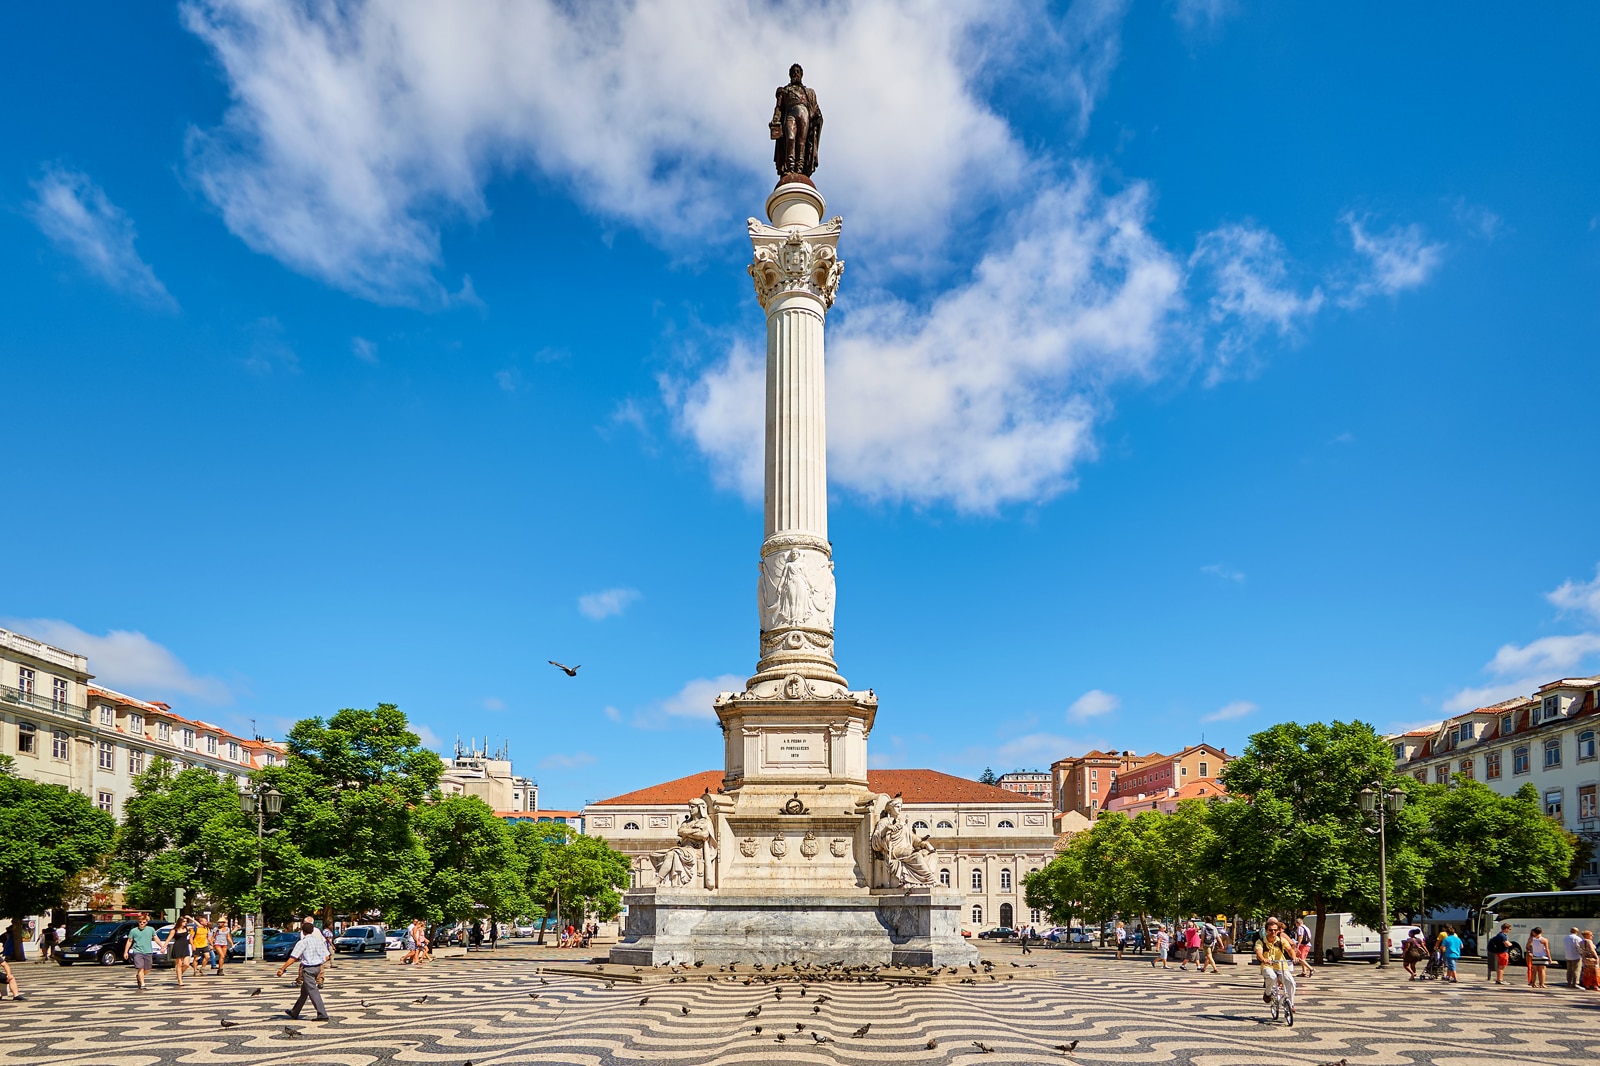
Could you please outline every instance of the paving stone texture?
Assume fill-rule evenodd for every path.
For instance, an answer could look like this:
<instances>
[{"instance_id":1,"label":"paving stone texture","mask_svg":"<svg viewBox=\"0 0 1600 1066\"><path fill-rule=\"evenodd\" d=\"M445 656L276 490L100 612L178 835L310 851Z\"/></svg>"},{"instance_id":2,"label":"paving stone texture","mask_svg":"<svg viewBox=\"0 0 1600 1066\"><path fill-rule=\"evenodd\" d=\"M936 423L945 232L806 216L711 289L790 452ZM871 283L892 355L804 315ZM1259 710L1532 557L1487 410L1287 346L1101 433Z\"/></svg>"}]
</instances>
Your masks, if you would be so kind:
<instances>
[{"instance_id":1,"label":"paving stone texture","mask_svg":"<svg viewBox=\"0 0 1600 1066\"><path fill-rule=\"evenodd\" d=\"M60 1066L194 1064L441 1064L445 1066L551 1063L605 1066L949 1063L1002 1064L1072 1063L1081 1066L1166 1063L1219 1066L1324 1064L1471 1066L1595 1062L1600 1053L1600 995L1563 989L1492 988L1471 970L1457 986L1405 982L1403 973L1357 964L1324 967L1302 985L1295 1027L1270 1022L1254 967L1233 966L1217 976L1151 968L1144 960L984 945L995 975L965 973L951 983L893 984L879 981L777 982L769 974L687 971L687 981L652 973L644 983L539 971L538 967L578 963L573 954L520 947L412 968L374 959L338 960L325 991L332 1022L291 1021L280 1014L293 1000L293 986L264 966L232 965L223 977L191 978L180 991L170 971L157 971L147 992L135 992L129 967L17 965L25 998L0 1003L0 1063ZM1071 1055L1056 1048L1077 1039Z\"/></svg>"}]
</instances>

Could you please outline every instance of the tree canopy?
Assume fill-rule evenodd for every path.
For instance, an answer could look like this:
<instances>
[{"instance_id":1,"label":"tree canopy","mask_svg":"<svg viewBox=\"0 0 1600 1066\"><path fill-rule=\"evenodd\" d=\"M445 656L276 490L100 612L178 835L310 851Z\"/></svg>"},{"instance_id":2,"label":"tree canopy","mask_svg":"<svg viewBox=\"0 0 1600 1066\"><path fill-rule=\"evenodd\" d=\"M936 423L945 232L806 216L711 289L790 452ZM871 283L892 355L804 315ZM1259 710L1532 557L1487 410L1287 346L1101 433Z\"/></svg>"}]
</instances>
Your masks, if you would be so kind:
<instances>
[{"instance_id":1,"label":"tree canopy","mask_svg":"<svg viewBox=\"0 0 1600 1066\"><path fill-rule=\"evenodd\" d=\"M1566 887L1576 848L1575 837L1543 812L1536 788L1526 783L1513 796L1502 796L1477 781L1459 780L1454 784L1418 786L1415 797L1418 814L1427 819L1427 832L1422 834L1419 846L1428 867L1428 904L1477 908L1486 896L1499 892L1553 890Z\"/></svg>"},{"instance_id":2,"label":"tree canopy","mask_svg":"<svg viewBox=\"0 0 1600 1066\"><path fill-rule=\"evenodd\" d=\"M25 918L60 904L68 881L86 869L99 863L112 848L115 821L109 813L95 809L88 797L60 785L35 782L17 776L11 759L0 755L0 916L11 918L17 930ZM22 958L21 937L12 937L13 958Z\"/></svg>"}]
</instances>

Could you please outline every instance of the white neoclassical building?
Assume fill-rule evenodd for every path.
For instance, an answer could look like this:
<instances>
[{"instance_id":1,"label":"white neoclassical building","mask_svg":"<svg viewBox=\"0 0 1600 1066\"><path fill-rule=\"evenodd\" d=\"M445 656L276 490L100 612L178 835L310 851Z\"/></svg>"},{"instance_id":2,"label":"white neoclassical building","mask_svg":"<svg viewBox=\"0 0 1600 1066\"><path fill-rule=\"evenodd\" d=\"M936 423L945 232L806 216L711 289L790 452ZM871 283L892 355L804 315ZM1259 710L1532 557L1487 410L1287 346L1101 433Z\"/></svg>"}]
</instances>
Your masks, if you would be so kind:
<instances>
[{"instance_id":1,"label":"white neoclassical building","mask_svg":"<svg viewBox=\"0 0 1600 1066\"><path fill-rule=\"evenodd\" d=\"M1045 925L1047 917L1028 908L1023 899L1022 878L1043 866L1055 855L1050 802L928 769L867 770L868 785L873 791L900 796L915 828L930 835L935 843L939 881L963 893L963 930L974 933L994 926ZM709 770L587 805L582 812L584 833L602 837L632 859L634 885L653 884L653 867L646 856L677 844L676 827L685 820L689 801L722 788L725 776L721 770Z\"/></svg>"}]
</instances>

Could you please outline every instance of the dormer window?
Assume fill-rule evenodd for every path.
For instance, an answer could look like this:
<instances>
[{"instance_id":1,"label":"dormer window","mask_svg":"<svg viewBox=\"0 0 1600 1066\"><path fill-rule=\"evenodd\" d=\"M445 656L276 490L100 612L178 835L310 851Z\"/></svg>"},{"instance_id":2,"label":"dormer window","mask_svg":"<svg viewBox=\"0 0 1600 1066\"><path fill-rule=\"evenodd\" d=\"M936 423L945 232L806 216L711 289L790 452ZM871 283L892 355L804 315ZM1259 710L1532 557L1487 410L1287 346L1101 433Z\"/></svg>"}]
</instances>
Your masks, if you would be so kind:
<instances>
[{"instance_id":1,"label":"dormer window","mask_svg":"<svg viewBox=\"0 0 1600 1066\"><path fill-rule=\"evenodd\" d=\"M1500 721L1500 735L1505 736L1514 732L1514 714L1506 714L1501 716Z\"/></svg>"}]
</instances>

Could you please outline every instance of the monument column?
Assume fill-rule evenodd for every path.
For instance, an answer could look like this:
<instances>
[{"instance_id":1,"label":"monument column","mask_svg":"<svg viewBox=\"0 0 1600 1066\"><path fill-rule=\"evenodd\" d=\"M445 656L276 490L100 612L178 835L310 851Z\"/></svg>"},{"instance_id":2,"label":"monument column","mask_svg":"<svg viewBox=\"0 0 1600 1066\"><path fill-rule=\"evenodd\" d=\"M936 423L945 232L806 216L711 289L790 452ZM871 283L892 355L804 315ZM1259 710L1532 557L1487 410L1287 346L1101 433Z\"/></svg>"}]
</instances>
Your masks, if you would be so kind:
<instances>
[{"instance_id":1,"label":"monument column","mask_svg":"<svg viewBox=\"0 0 1600 1066\"><path fill-rule=\"evenodd\" d=\"M824 366L824 324L844 267L836 251L842 223L838 217L822 224L825 201L807 177L788 174L766 201L770 225L753 218L747 223L755 254L749 268L758 300L767 314L767 354L765 399L764 532L758 575L760 654L756 674L747 682L750 693L798 698L835 696L848 690L833 658L835 587L827 525L826 433Z\"/></svg>"}]
</instances>

